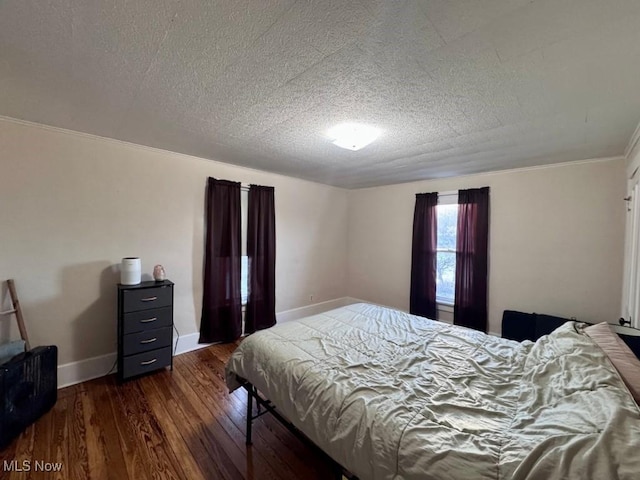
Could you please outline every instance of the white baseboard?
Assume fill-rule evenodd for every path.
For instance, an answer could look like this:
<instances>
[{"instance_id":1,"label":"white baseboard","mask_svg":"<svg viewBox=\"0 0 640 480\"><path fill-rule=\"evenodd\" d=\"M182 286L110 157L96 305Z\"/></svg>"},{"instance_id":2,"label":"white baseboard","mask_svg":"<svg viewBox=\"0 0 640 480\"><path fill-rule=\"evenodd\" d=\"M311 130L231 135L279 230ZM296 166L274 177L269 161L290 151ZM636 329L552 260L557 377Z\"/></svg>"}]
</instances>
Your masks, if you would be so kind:
<instances>
[{"instance_id":1,"label":"white baseboard","mask_svg":"<svg viewBox=\"0 0 640 480\"><path fill-rule=\"evenodd\" d=\"M57 372L58 376L58 389L62 388L93 379L104 376L110 372L112 367L115 373L116 352L109 354L69 363L58 366Z\"/></svg>"},{"instance_id":2,"label":"white baseboard","mask_svg":"<svg viewBox=\"0 0 640 480\"><path fill-rule=\"evenodd\" d=\"M114 351L113 353L108 354L58 366L58 389L62 388L117 372L117 368L115 364L117 355ZM175 355L186 353L207 346L211 344L198 344L199 333L194 333L182 335L177 339L177 346L174 338L174 347Z\"/></svg>"},{"instance_id":3,"label":"white baseboard","mask_svg":"<svg viewBox=\"0 0 640 480\"><path fill-rule=\"evenodd\" d=\"M108 354L68 363L58 366L58 389L104 376L117 371L115 364L117 355L113 352ZM347 297L340 298L281 312L276 314L277 321L282 323L312 315L358 302L358 300ZM181 335L177 341L177 347L174 343L175 355L178 355L208 346L212 344L198 344L199 332Z\"/></svg>"},{"instance_id":4,"label":"white baseboard","mask_svg":"<svg viewBox=\"0 0 640 480\"><path fill-rule=\"evenodd\" d=\"M343 298L334 299L327 301L305 306L277 313L276 316L277 322L282 323L318 314L330 310L358 302L358 300L348 297L341 297Z\"/></svg>"},{"instance_id":5,"label":"white baseboard","mask_svg":"<svg viewBox=\"0 0 640 480\"><path fill-rule=\"evenodd\" d=\"M177 342L177 347L174 343L175 354L178 355L209 346L211 344L199 344L198 342L200 334L197 332L189 334L181 335Z\"/></svg>"}]
</instances>

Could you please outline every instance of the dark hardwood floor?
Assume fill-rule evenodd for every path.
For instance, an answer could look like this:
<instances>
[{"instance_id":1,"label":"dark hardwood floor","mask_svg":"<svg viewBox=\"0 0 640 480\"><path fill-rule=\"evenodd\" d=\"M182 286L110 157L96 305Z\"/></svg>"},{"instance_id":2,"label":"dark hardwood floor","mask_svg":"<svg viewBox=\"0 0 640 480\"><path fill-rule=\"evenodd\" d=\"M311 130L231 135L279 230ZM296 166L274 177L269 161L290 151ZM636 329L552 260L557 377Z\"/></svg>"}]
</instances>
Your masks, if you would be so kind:
<instances>
[{"instance_id":1,"label":"dark hardwood floor","mask_svg":"<svg viewBox=\"0 0 640 480\"><path fill-rule=\"evenodd\" d=\"M331 465L313 449L299 440L268 414L254 421L252 446L245 446L246 392L241 389L230 395L224 382L224 364L236 345L219 345L174 357L174 372L165 370L118 386L113 375L59 390L57 405L0 453L0 478L9 480L20 479L185 479L332 479ZM5 463L13 460L30 462L30 471L2 471ZM62 464L59 472L36 472L36 461Z\"/></svg>"}]
</instances>

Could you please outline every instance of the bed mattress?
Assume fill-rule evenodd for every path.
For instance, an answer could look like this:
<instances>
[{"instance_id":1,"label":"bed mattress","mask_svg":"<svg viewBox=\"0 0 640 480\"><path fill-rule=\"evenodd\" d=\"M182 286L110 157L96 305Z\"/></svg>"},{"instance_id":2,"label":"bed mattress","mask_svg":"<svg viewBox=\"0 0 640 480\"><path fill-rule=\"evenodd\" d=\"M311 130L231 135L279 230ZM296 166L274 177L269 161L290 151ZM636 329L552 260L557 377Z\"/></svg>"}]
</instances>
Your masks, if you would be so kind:
<instances>
[{"instance_id":1,"label":"bed mattress","mask_svg":"<svg viewBox=\"0 0 640 480\"><path fill-rule=\"evenodd\" d=\"M361 479L568 479L640 479L640 410L605 354L581 330L581 326L572 321L534 343L519 343L363 302L259 331L245 339L227 363L226 380L231 391L240 386L238 376L251 382L300 430L334 459Z\"/></svg>"}]
</instances>

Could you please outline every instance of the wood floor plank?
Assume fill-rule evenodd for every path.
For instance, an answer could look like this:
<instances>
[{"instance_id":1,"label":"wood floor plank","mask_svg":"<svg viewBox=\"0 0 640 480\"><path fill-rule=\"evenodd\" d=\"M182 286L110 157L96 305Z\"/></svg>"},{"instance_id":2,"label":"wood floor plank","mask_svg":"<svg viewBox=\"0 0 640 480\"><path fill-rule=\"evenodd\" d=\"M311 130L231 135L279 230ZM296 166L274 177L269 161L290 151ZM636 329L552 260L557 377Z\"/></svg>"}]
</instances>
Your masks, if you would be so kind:
<instances>
[{"instance_id":1,"label":"wood floor plank","mask_svg":"<svg viewBox=\"0 0 640 480\"><path fill-rule=\"evenodd\" d=\"M180 463L171 449L167 447L167 440L156 419L152 414L139 384L140 380L124 383L118 387L118 393L126 408L127 416L133 424L139 448L148 454L144 457L147 461L147 469L152 472L153 476L170 479L187 479L182 471Z\"/></svg>"},{"instance_id":2,"label":"wood floor plank","mask_svg":"<svg viewBox=\"0 0 640 480\"><path fill-rule=\"evenodd\" d=\"M224 407L224 411L244 435L245 426L246 404L238 405L238 397L229 395L223 379L224 373L224 366L217 357L208 355L203 350L199 352L197 361L193 359L192 371L196 373L195 377L199 379L203 389L218 392L218 400ZM282 476L291 474L295 478L300 473L293 473L291 466L281 454L286 449L280 448L279 444L273 442L274 438L262 435L259 419L254 425L257 429L252 443L261 453L272 467ZM314 478L308 475L305 471L305 478ZM303 473L307 468L302 468Z\"/></svg>"},{"instance_id":3,"label":"wood floor plank","mask_svg":"<svg viewBox=\"0 0 640 480\"><path fill-rule=\"evenodd\" d=\"M109 401L114 421L120 440L120 444L122 451L123 459L127 473L127 478L133 479L148 480L152 478L150 471L146 468L146 464L150 462L148 454L145 449L139 449L133 424L130 420L118 394L117 387L115 384L115 375L110 375L111 384L113 387L108 389Z\"/></svg>"},{"instance_id":4,"label":"wood floor plank","mask_svg":"<svg viewBox=\"0 0 640 480\"><path fill-rule=\"evenodd\" d=\"M91 467L92 477L97 480L105 480L109 479L109 470L106 457L105 446L105 442L91 393L87 392L82 392L78 395L81 398L83 417L86 430L85 438L87 449L88 462Z\"/></svg>"},{"instance_id":5,"label":"wood floor plank","mask_svg":"<svg viewBox=\"0 0 640 480\"><path fill-rule=\"evenodd\" d=\"M50 475L39 468L40 462L49 462L48 456L52 439L54 412L50 411L43 416L40 420L33 425L34 429L34 446L31 461L30 470L26 477L30 480L44 480Z\"/></svg>"},{"instance_id":6,"label":"wood floor plank","mask_svg":"<svg viewBox=\"0 0 640 480\"><path fill-rule=\"evenodd\" d=\"M72 396L69 395L59 398L52 411L53 421L53 427L49 452L47 460L60 465L61 468L52 472L50 478L54 480L65 480L69 478L68 470L69 466L67 461L69 444L68 437L69 428L68 427L68 420L66 412L69 407L69 400Z\"/></svg>"},{"instance_id":7,"label":"wood floor plank","mask_svg":"<svg viewBox=\"0 0 640 480\"><path fill-rule=\"evenodd\" d=\"M200 395L209 395L208 392L223 391L224 395L217 397L217 402L214 407L212 402L207 402L217 415L224 413L228 419L223 418L229 431L235 433L234 440L242 447L247 448L245 444L245 413L239 414L235 408L229 408L230 403L237 400L232 399L226 391L226 387L222 388L218 384L214 387L212 383L220 381L219 372L212 372L207 364L198 360L192 366L191 370L194 374L193 377L199 382L194 387ZM255 436L252 448L256 453L252 458L255 468L259 468L264 476L264 469L258 464L264 461L278 474L277 478L301 478L299 472L295 472L275 453L272 445L259 436Z\"/></svg>"},{"instance_id":8,"label":"wood floor plank","mask_svg":"<svg viewBox=\"0 0 640 480\"><path fill-rule=\"evenodd\" d=\"M203 462L202 468L206 471L217 469L221 470L221 475L225 478L247 478L248 474L245 470L244 453L227 433L223 425L213 417L200 398L182 376L183 371L174 371L173 380L163 391L164 398L168 405L172 406L182 422L186 423L189 427L184 433L189 432L184 437L191 451L199 461ZM224 452L225 461L220 461L220 453L213 455L214 450ZM160 391L161 385L156 382L156 386ZM158 380L157 376L154 381Z\"/></svg>"},{"instance_id":9,"label":"wood floor plank","mask_svg":"<svg viewBox=\"0 0 640 480\"><path fill-rule=\"evenodd\" d=\"M247 464L245 452L244 435L226 416L218 407L215 400L208 396L206 391L202 390L197 380L191 375L183 375L182 371L178 370L173 372L174 380L182 393L192 404L196 410L199 420L199 427L201 438L205 439L207 448L214 461L219 462L220 452L224 452L226 456L233 464L243 478L253 478L251 465ZM263 462L262 457L257 460L267 475L271 470L269 466L259 462Z\"/></svg>"},{"instance_id":10,"label":"wood floor plank","mask_svg":"<svg viewBox=\"0 0 640 480\"><path fill-rule=\"evenodd\" d=\"M75 385L59 389L57 392L57 396L58 400L64 399L70 397L75 397L81 387L80 385Z\"/></svg>"},{"instance_id":11,"label":"wood floor plank","mask_svg":"<svg viewBox=\"0 0 640 480\"><path fill-rule=\"evenodd\" d=\"M309 446L303 443L274 418L270 415L264 415L254 422L253 433L265 439L267 448L273 450L272 453L283 459L297 471L305 471L305 478L326 478L332 474L327 467L326 459L315 456L308 458ZM204 349L198 353L198 360L201 366L211 367L204 371L212 382L216 383L219 388L226 391L226 385L223 380L224 364L218 354L219 350ZM246 392L242 388L230 396L230 401L227 407L228 414L231 408L235 410L234 419L244 422L246 411Z\"/></svg>"},{"instance_id":12,"label":"wood floor plank","mask_svg":"<svg viewBox=\"0 0 640 480\"><path fill-rule=\"evenodd\" d=\"M140 382L146 397L154 415L165 434L176 457L181 459L181 466L187 478L191 480L197 480L206 478L197 460L191 452L188 445L189 438L192 432L188 421L182 413L180 406L174 402L168 401L167 397L162 396L154 383L152 376L145 378ZM213 462L206 466L212 468L218 468Z\"/></svg>"},{"instance_id":13,"label":"wood floor plank","mask_svg":"<svg viewBox=\"0 0 640 480\"><path fill-rule=\"evenodd\" d=\"M69 478L73 480L81 480L92 477L89 467L89 458L87 449L86 432L82 396L77 392L74 396L68 399L68 408L66 412L68 428L68 437L69 441L68 454L68 470Z\"/></svg>"},{"instance_id":14,"label":"wood floor plank","mask_svg":"<svg viewBox=\"0 0 640 480\"><path fill-rule=\"evenodd\" d=\"M173 372L165 370L118 385L113 375L58 390L58 401L54 408L26 430L0 453L0 461L61 462L63 468L58 472L0 472L1 480L59 479L84 480L88 479L149 480L153 479L200 480L287 480L332 478L331 464L267 415L254 421L252 446L245 446L246 392L229 394L224 379L224 365L238 344L212 346L175 357Z\"/></svg>"},{"instance_id":15,"label":"wood floor plank","mask_svg":"<svg viewBox=\"0 0 640 480\"><path fill-rule=\"evenodd\" d=\"M25 461L30 462L33 455L35 444L35 425L30 425L15 441L15 456L13 460L17 460L19 468L23 467ZM17 470L12 470L7 477L7 480L24 480L27 476L25 473Z\"/></svg>"},{"instance_id":16,"label":"wood floor plank","mask_svg":"<svg viewBox=\"0 0 640 480\"><path fill-rule=\"evenodd\" d=\"M128 475L126 464L123 453L120 436L115 422L108 391L112 384L112 377L105 377L94 381L94 387L90 391L90 397L96 417L98 428L94 428L99 432L97 439L100 443L100 449L107 467L107 478L116 480L124 478Z\"/></svg>"},{"instance_id":17,"label":"wood floor plank","mask_svg":"<svg viewBox=\"0 0 640 480\"><path fill-rule=\"evenodd\" d=\"M302 443L278 422L278 426L285 432L285 441L274 435L264 422L268 419L262 417L255 421L253 427L254 437L253 441L255 445L260 447L263 454L268 455L277 468L287 470L293 467L294 471L304 472L304 478L317 478L312 469L315 466L307 461L300 462L300 457L295 452L297 446L298 452L308 449ZM224 372L224 365L222 361L230 352L223 356L212 353L208 348L198 352L198 364L204 368L203 372L227 400L225 407L227 413L240 429L244 432L246 409L246 394L243 390L241 396L226 393L227 387L223 380ZM321 475L327 474L327 470L320 468ZM319 478L327 478L326 476L322 476ZM304 453L300 456L304 458Z\"/></svg>"}]
</instances>

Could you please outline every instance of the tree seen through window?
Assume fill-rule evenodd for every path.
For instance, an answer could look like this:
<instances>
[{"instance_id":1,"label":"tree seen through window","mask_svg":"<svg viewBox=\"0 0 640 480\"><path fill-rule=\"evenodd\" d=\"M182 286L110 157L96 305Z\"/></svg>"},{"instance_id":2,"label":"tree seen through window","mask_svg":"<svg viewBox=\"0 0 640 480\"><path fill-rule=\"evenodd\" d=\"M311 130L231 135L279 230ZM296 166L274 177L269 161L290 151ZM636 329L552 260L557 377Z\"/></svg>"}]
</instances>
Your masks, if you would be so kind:
<instances>
[{"instance_id":1,"label":"tree seen through window","mask_svg":"<svg viewBox=\"0 0 640 480\"><path fill-rule=\"evenodd\" d=\"M458 208L458 204L439 204L437 207L437 251L436 274L436 297L439 302L454 304L455 295L456 244L457 220Z\"/></svg>"}]
</instances>

